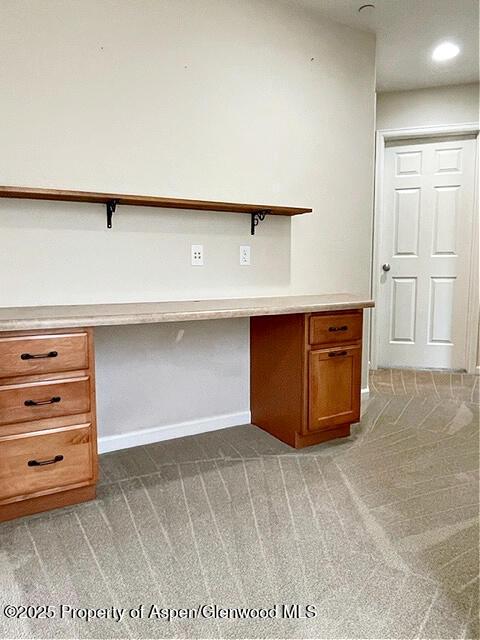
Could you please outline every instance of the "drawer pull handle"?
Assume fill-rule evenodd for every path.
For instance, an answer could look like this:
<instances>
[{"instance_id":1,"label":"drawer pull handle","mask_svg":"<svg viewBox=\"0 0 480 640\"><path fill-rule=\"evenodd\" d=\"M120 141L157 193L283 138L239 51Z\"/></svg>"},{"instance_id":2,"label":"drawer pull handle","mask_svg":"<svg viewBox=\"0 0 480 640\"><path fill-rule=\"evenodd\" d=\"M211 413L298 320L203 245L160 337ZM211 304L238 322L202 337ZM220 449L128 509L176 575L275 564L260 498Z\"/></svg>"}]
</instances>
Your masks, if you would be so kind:
<instances>
[{"instance_id":1,"label":"drawer pull handle","mask_svg":"<svg viewBox=\"0 0 480 640\"><path fill-rule=\"evenodd\" d=\"M337 326L339 327L333 326L329 327L328 331L331 332L343 332L348 330L348 326L347 325L343 325L341 326Z\"/></svg>"},{"instance_id":2,"label":"drawer pull handle","mask_svg":"<svg viewBox=\"0 0 480 640\"><path fill-rule=\"evenodd\" d=\"M328 356L331 357L336 357L345 356L347 355L347 351L343 350L344 351L333 351L328 353Z\"/></svg>"},{"instance_id":3,"label":"drawer pull handle","mask_svg":"<svg viewBox=\"0 0 480 640\"><path fill-rule=\"evenodd\" d=\"M63 455L56 455L55 457L51 459L38 461L39 460L29 460L27 464L28 464L29 467L38 466L43 466L53 464L61 461L64 459Z\"/></svg>"},{"instance_id":4,"label":"drawer pull handle","mask_svg":"<svg viewBox=\"0 0 480 640\"><path fill-rule=\"evenodd\" d=\"M50 351L50 352L42 354L35 354L25 353L21 354L21 359L24 360L38 359L49 358L53 358L58 356L58 352L56 351Z\"/></svg>"},{"instance_id":5,"label":"drawer pull handle","mask_svg":"<svg viewBox=\"0 0 480 640\"><path fill-rule=\"evenodd\" d=\"M24 403L25 406L38 406L51 404L58 403L61 401L61 397L57 396L55 396L48 400L41 401L27 400Z\"/></svg>"}]
</instances>

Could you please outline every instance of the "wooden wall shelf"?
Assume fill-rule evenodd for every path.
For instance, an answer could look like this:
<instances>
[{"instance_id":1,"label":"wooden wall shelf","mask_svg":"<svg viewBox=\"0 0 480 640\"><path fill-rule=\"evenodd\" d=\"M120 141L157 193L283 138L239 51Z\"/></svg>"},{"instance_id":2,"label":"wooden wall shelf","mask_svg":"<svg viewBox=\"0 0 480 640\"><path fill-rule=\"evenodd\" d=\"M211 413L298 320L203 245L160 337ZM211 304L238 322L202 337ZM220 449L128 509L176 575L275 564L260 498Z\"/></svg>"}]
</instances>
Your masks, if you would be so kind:
<instances>
[{"instance_id":1,"label":"wooden wall shelf","mask_svg":"<svg viewBox=\"0 0 480 640\"><path fill-rule=\"evenodd\" d=\"M107 219L107 227L112 228L112 217L117 205L142 206L218 212L224 212L248 214L251 216L251 232L253 236L258 222L264 219L266 215L292 216L312 212L311 208L288 207L284 206L248 204L160 197L152 196L120 194L37 188L4 186L0 186L0 198L7 198L57 201L96 203L106 205Z\"/></svg>"}]
</instances>

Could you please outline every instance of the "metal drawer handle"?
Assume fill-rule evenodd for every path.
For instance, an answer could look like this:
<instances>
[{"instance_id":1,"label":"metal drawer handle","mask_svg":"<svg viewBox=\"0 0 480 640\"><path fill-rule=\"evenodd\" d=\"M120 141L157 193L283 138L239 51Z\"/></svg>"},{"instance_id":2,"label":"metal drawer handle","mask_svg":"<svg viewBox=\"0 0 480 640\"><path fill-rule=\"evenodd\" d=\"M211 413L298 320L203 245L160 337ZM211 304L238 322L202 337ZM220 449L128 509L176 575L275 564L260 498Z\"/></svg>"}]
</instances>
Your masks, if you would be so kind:
<instances>
[{"instance_id":1,"label":"metal drawer handle","mask_svg":"<svg viewBox=\"0 0 480 640\"><path fill-rule=\"evenodd\" d=\"M53 358L58 356L58 352L56 351L50 351L50 352L42 354L35 354L25 353L21 354L21 359L23 360L38 359L49 358Z\"/></svg>"},{"instance_id":2,"label":"metal drawer handle","mask_svg":"<svg viewBox=\"0 0 480 640\"><path fill-rule=\"evenodd\" d=\"M27 400L24 403L25 406L38 406L51 404L58 403L61 401L61 397L57 396L55 396L48 400L41 401Z\"/></svg>"},{"instance_id":3,"label":"metal drawer handle","mask_svg":"<svg viewBox=\"0 0 480 640\"><path fill-rule=\"evenodd\" d=\"M29 460L27 464L28 464L29 467L37 466L41 466L53 464L61 461L64 459L63 455L57 455L53 458L48 460L37 461L39 460Z\"/></svg>"},{"instance_id":4,"label":"metal drawer handle","mask_svg":"<svg viewBox=\"0 0 480 640\"><path fill-rule=\"evenodd\" d=\"M340 331L343 332L348 330L348 326L346 325L341 325L343 326L335 327L329 327L328 331L331 332L336 332Z\"/></svg>"},{"instance_id":5,"label":"metal drawer handle","mask_svg":"<svg viewBox=\"0 0 480 640\"><path fill-rule=\"evenodd\" d=\"M344 350L345 351L341 351L329 352L328 355L329 357L333 357L346 356L348 352Z\"/></svg>"}]
</instances>

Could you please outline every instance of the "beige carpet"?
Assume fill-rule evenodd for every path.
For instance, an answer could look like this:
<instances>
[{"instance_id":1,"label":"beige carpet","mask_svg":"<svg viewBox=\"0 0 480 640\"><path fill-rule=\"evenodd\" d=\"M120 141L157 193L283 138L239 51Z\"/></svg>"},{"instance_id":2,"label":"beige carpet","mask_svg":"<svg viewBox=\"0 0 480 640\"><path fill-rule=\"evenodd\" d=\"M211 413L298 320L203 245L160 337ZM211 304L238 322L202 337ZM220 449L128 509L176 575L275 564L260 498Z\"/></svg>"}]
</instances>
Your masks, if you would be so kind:
<instances>
[{"instance_id":1,"label":"beige carpet","mask_svg":"<svg viewBox=\"0 0 480 640\"><path fill-rule=\"evenodd\" d=\"M371 376L371 397L360 425L356 426L351 438L296 452L253 426L238 427L105 455L101 457L102 477L96 502L0 525L0 635L4 638L163 638L478 638L478 377L418 372L380 371ZM51 605L55 616L49 619L7 619L3 613L4 605ZM274 618L258 619L209 618L212 603L224 608L269 608ZM71 618L72 611L59 609L62 604L74 609L89 608L125 608L123 620ZM151 605L192 608L187 618L170 621L148 617ZM316 617L282 618L282 605L315 605ZM128 610L142 606L139 619L130 617Z\"/></svg>"}]
</instances>

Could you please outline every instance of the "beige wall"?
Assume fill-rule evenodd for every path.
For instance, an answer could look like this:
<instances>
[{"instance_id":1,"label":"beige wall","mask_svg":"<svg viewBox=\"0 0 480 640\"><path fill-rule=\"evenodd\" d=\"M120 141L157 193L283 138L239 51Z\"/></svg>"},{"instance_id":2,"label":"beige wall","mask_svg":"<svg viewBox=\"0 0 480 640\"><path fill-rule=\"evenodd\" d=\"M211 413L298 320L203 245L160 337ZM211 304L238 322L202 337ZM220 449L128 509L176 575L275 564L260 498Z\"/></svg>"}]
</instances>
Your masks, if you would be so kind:
<instances>
[{"instance_id":1,"label":"beige wall","mask_svg":"<svg viewBox=\"0 0 480 640\"><path fill-rule=\"evenodd\" d=\"M377 94L376 129L384 129L405 128L475 122L479 121L479 84L467 84L465 85L447 86L408 91L384 92Z\"/></svg>"},{"instance_id":2,"label":"beige wall","mask_svg":"<svg viewBox=\"0 0 480 640\"><path fill-rule=\"evenodd\" d=\"M4 184L52 187L313 206L315 213L293 223L280 217L266 220L251 239L248 216L119 208L111 231L106 231L104 208L95 205L17 201L0 202L0 306L123 301L329 291L368 292L369 273L374 96L374 36L331 23L272 0L41 0L4 0L0 5L1 106L0 173ZM134 328L97 330L99 379L112 381L99 393L100 435L111 435L145 427L228 414L242 416L248 409L248 320L233 325L198 323L171 330ZM120 411L122 393L142 394L145 375L158 391L146 413ZM190 267L190 243L204 243L206 266ZM252 267L239 267L239 244L252 244ZM130 340L127 369L122 340ZM185 379L186 368L196 371L195 376Z\"/></svg>"}]
</instances>

